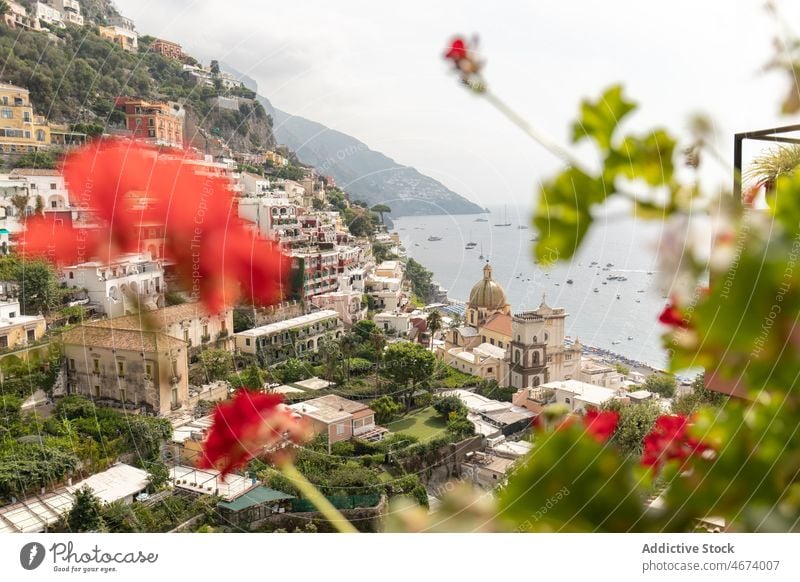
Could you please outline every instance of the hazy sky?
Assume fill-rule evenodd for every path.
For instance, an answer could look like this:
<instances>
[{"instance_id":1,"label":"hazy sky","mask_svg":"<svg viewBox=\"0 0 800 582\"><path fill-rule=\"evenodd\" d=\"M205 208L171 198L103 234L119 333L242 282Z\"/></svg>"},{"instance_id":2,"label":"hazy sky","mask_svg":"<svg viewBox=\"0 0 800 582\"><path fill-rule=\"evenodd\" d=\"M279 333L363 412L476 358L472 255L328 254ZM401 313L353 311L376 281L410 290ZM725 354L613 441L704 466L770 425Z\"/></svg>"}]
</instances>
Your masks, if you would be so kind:
<instances>
[{"instance_id":1,"label":"hazy sky","mask_svg":"<svg viewBox=\"0 0 800 582\"><path fill-rule=\"evenodd\" d=\"M650 0L562 0L526 2L321 0L287 2L270 0L116 0L123 13L136 21L138 31L180 42L186 51L204 61L220 59L257 80L260 93L285 111L318 121L362 140L372 148L436 178L463 195L484 205L525 203L532 199L536 184L557 168L559 163L482 101L459 86L440 55L453 33L479 34L486 63L485 73L491 87L537 127L565 144L581 97L594 96L613 82L624 82L628 94L642 105L630 127L663 124L680 134L690 112L708 112L717 123L720 150L730 156L733 132L798 121L777 116L779 102L787 88L787 80L776 73L759 73L771 55L773 38L783 33L763 9L763 0ZM800 31L800 3L785 0L779 4L788 27ZM584 159L591 160L592 150L581 149Z\"/></svg>"}]
</instances>

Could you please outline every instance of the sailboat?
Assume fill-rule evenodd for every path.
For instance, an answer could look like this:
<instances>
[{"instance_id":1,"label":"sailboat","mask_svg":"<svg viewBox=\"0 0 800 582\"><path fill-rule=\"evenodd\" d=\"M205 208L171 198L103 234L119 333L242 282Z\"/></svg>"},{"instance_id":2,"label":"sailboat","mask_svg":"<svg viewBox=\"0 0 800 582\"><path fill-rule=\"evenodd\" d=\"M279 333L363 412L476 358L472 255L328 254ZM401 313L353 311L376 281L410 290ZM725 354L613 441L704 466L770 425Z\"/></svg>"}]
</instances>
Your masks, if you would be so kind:
<instances>
[{"instance_id":1,"label":"sailboat","mask_svg":"<svg viewBox=\"0 0 800 582\"><path fill-rule=\"evenodd\" d=\"M481 249L479 259L482 260L484 259L483 249L482 242L481 245Z\"/></svg>"},{"instance_id":2,"label":"sailboat","mask_svg":"<svg viewBox=\"0 0 800 582\"><path fill-rule=\"evenodd\" d=\"M507 206L504 206L504 222L502 223L495 224L496 227L506 227L511 226L511 223L508 221Z\"/></svg>"},{"instance_id":3,"label":"sailboat","mask_svg":"<svg viewBox=\"0 0 800 582\"><path fill-rule=\"evenodd\" d=\"M474 248L478 245L477 244L476 242L467 242L465 246L466 250L470 250ZM469 237L471 240L471 230L470 233Z\"/></svg>"}]
</instances>

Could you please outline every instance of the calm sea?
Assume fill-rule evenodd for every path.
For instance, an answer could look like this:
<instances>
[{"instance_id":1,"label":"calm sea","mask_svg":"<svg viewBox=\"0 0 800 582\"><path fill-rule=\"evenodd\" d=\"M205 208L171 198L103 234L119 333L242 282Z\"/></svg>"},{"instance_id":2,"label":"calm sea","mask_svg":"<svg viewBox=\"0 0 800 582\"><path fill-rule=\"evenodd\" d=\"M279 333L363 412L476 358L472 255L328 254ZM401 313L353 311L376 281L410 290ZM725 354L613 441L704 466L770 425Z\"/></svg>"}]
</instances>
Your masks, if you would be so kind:
<instances>
[{"instance_id":1,"label":"calm sea","mask_svg":"<svg viewBox=\"0 0 800 582\"><path fill-rule=\"evenodd\" d=\"M579 338L583 343L607 349L659 368L665 368L667 357L661 346L664 329L656 320L666 301L662 280L659 276L655 250L662 232L661 223L635 220L624 213L609 214L594 225L576 257L571 261L544 268L534 263L532 250L536 231L529 224L530 211L500 208L485 216L457 215L396 218L393 224L409 254L434 273L434 279L449 291L449 298L467 301L471 287L482 277L482 267L487 258L491 263L495 280L503 285L514 312L537 307L545 294L549 306L566 308L569 314L566 323L566 335ZM472 251L464 248L469 241L479 243ZM608 280L609 276L626 277L626 281ZM441 237L442 241L428 241L430 236ZM488 222L477 222L475 218L485 218ZM508 221L511 226L495 226Z\"/></svg>"}]
</instances>

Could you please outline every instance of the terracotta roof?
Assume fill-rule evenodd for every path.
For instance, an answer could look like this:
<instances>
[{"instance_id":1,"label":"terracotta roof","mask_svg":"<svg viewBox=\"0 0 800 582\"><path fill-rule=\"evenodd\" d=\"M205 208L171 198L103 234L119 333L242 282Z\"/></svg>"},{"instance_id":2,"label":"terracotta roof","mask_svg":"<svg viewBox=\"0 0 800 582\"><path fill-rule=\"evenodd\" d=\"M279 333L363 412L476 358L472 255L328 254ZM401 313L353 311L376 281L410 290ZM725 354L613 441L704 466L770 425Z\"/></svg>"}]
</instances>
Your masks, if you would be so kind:
<instances>
[{"instance_id":1,"label":"terracotta roof","mask_svg":"<svg viewBox=\"0 0 800 582\"><path fill-rule=\"evenodd\" d=\"M73 345L120 349L148 352L180 348L185 348L187 344L183 341L158 332L119 329L93 325L82 325L68 331L63 334L64 345Z\"/></svg>"},{"instance_id":2,"label":"terracotta roof","mask_svg":"<svg viewBox=\"0 0 800 582\"><path fill-rule=\"evenodd\" d=\"M482 327L482 329L486 329L503 335L509 337L512 335L512 317L508 314L498 313L489 318Z\"/></svg>"},{"instance_id":3,"label":"terracotta roof","mask_svg":"<svg viewBox=\"0 0 800 582\"><path fill-rule=\"evenodd\" d=\"M86 323L90 326L110 328L121 330L147 330L164 329L170 325L186 320L205 317L209 317L209 312L199 303L186 303L156 310L143 312L137 314L119 317L112 319L100 320Z\"/></svg>"}]
</instances>

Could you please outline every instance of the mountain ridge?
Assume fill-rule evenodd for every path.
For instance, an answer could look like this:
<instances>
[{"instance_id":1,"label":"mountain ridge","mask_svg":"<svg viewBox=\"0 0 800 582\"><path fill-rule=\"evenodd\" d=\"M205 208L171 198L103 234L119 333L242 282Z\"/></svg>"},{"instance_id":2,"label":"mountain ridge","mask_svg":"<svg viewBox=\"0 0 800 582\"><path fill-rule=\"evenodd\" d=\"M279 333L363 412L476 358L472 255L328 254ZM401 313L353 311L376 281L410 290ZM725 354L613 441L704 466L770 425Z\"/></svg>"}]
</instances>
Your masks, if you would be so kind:
<instances>
[{"instance_id":1,"label":"mountain ridge","mask_svg":"<svg viewBox=\"0 0 800 582\"><path fill-rule=\"evenodd\" d=\"M274 121L272 129L276 140L294 150L300 162L315 167L321 174L332 176L340 187L346 190L353 199L362 199L371 205L386 204L392 208L391 216L437 215L442 214L477 214L485 212L483 208L451 190L438 181L409 166L402 165L356 138L312 120L285 112L273 106L269 99L260 94L256 97ZM227 64L221 63L221 67L241 80L247 87L258 94L258 85L256 81Z\"/></svg>"}]
</instances>

